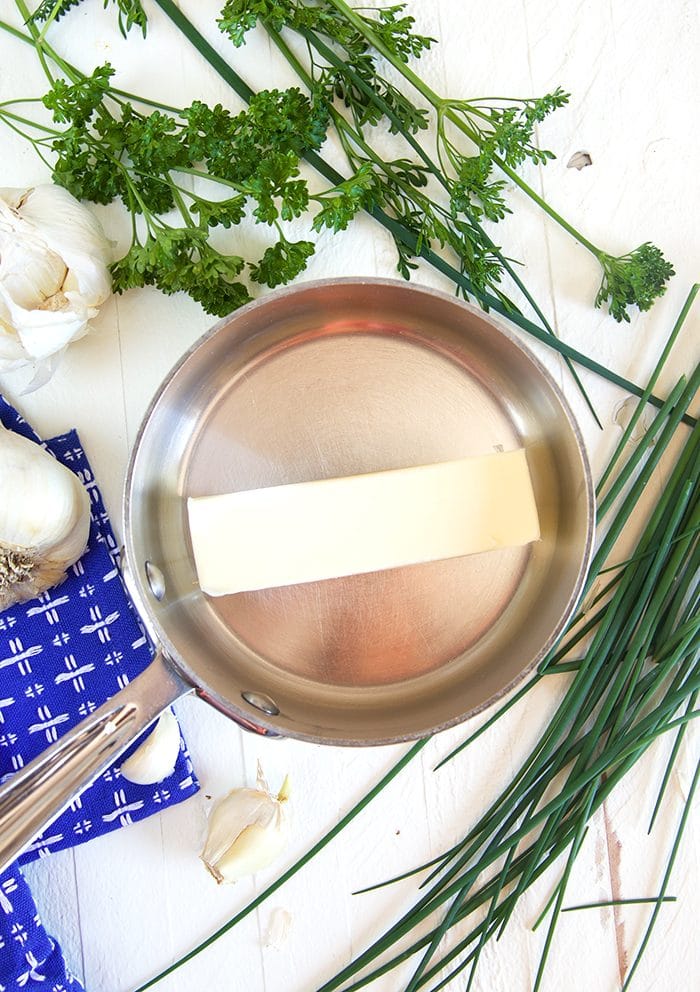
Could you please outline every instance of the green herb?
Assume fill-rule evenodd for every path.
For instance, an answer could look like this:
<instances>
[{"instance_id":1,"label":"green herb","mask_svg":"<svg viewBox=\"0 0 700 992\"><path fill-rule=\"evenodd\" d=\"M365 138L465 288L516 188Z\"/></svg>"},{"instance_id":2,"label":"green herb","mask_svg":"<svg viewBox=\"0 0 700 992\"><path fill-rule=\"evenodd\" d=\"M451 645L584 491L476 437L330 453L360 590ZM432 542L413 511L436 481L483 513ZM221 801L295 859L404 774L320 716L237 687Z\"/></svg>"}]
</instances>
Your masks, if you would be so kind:
<instances>
[{"instance_id":1,"label":"green herb","mask_svg":"<svg viewBox=\"0 0 700 992\"><path fill-rule=\"evenodd\" d=\"M649 898L639 898L617 899L574 905L562 908L562 912L571 912L588 909L604 908L622 905L633 905L656 904L660 902L677 902L676 896L657 897Z\"/></svg>"},{"instance_id":2,"label":"green herb","mask_svg":"<svg viewBox=\"0 0 700 992\"><path fill-rule=\"evenodd\" d=\"M101 125L115 140L125 183L125 173L144 190L143 202L154 196L159 182L163 204L170 202L168 183L179 194L171 196L186 223L173 228L172 218L153 217L150 229L137 225L137 214L143 210L138 196L129 197L133 235L132 251L115 265L117 291L147 283L160 286L167 292L190 288L206 309L217 314L248 299L248 289L234 278L240 256L227 257L211 249L201 232L218 223L227 227L240 221L246 200L237 193L232 197L210 199L182 187L169 175L152 176L134 171L127 149L119 145L120 129L109 122L116 102L117 114L133 113L133 103L149 107L160 113L152 127L162 137L170 133L166 114L183 115L181 111L111 88L109 69L104 67L89 78L59 56L36 29L24 0L15 0L32 33L30 37L2 21L0 28L21 40L33 44L53 85L49 99L59 113L67 82L54 81L46 58L55 63L72 84L72 98L79 104L82 97L87 97L87 113L99 113ZM500 290L496 296L471 283L463 259L458 270L428 246L425 238L381 208L382 185L370 163L361 164L349 180L327 164L312 146L303 155L333 186L311 198L319 210L312 223L315 229L343 230L358 210L365 209L393 234L407 275L418 255L454 282L465 296L473 295L485 308L497 311L562 354L585 398L585 392L570 363L577 363L634 394L641 395L641 388L562 342L557 341L548 322L511 264L488 238L475 219L471 222L479 237L490 246L493 256L519 287L541 324L527 318ZM57 140L63 181L71 188L73 165L83 195L89 195L93 171L75 121L70 136L28 120L10 109L11 102L0 107L0 119L31 141L50 169L45 153ZM212 66L247 103L257 96L169 0L156 1ZM271 257L282 260L282 269L274 275L275 285L294 275L306 259L310 241L297 242L292 250L277 222L278 246ZM222 158L226 162L226 144L218 128L217 109L198 104L213 138L220 137L219 157L212 157L209 174L173 163L183 173L212 179L230 192L230 182L213 174ZM103 161L102 180L93 194L99 200L111 186L113 194L118 193L119 170L107 170ZM150 139L143 113L127 128L132 149L139 158L138 138ZM323 106L316 103L316 145L322 141ZM189 249L170 233L172 229L192 232ZM417 143L413 146L433 175L441 174ZM388 185L394 182L394 165L373 159L389 178ZM261 261L247 264L254 274L270 276L269 266L260 267ZM458 239L463 255L470 256L470 238ZM94 106L95 84L102 94L101 105ZM651 393L648 401L659 407L661 400ZM56 16L64 5L58 0L52 11ZM140 156L145 165L150 159L147 148ZM79 121L81 107L70 108ZM197 142L193 139L192 157L197 155ZM217 275L223 280L220 287L213 286ZM89 145L95 135L82 136ZM411 171L406 162L398 170ZM329 112L338 123L333 107ZM686 414L685 422L695 422Z\"/></svg>"},{"instance_id":3,"label":"green herb","mask_svg":"<svg viewBox=\"0 0 700 992\"><path fill-rule=\"evenodd\" d=\"M619 321L629 319L627 308L635 303L641 311L648 311L656 298L664 292L665 283L674 273L672 266L666 261L658 248L647 242L625 256L615 258L603 253L598 256L604 271L604 276L595 301L596 306L601 306L605 301L609 302L610 313Z\"/></svg>"},{"instance_id":4,"label":"green herb","mask_svg":"<svg viewBox=\"0 0 700 992\"><path fill-rule=\"evenodd\" d=\"M113 1L118 9L118 21L121 32L125 36L133 26L139 27L145 37L147 29L147 17L140 0L103 0L103 5L105 9ZM43 0L28 19L28 23L48 25L54 21L59 19L72 8L79 5L83 0Z\"/></svg>"},{"instance_id":5,"label":"green herb","mask_svg":"<svg viewBox=\"0 0 700 992\"><path fill-rule=\"evenodd\" d=\"M441 97L408 66L409 58L417 59L433 40L413 33L413 18L404 14L405 3L372 10L351 7L342 0L227 0L218 23L235 45L242 45L246 33L260 21L302 79L309 76L331 96L339 97L350 112L355 128L354 146L343 143L350 162L355 165L365 151L356 140L358 132L368 145L370 129L384 119L392 132L402 134L422 160L410 163L419 176L427 172L440 177L449 197L449 215L455 231L468 240L475 258L459 259L477 287L493 289L503 270L502 259L491 260L492 247L475 224L481 219L499 221L509 210L504 195L505 182L497 173L505 175L599 260L604 274L594 305L607 304L615 320L628 320L631 305L647 311L674 272L658 248L648 243L623 256L614 257L593 244L544 200L514 171L526 160L542 165L555 156L535 145L534 129L554 110L565 105L570 96L559 89L540 98L513 101L496 98L470 100ZM450 227L436 201L426 198L414 211L409 200L396 215L431 244L454 246L444 228ZM429 125L428 115L382 75L377 65L377 55L386 60L432 109L436 127L435 150L441 171L437 172L411 136ZM308 66L303 68L281 39L283 27L297 32L307 42ZM468 139L471 147L465 150L453 135ZM399 248L403 268L410 264Z\"/></svg>"},{"instance_id":6,"label":"green herb","mask_svg":"<svg viewBox=\"0 0 700 992\"><path fill-rule=\"evenodd\" d=\"M0 115L28 138L44 158L46 151L54 153L53 178L77 197L105 204L119 197L132 215L132 243L125 256L111 267L115 292L152 284L168 294L184 290L212 313L223 316L251 299L247 286L237 279L247 266L253 280L273 287L290 281L302 271L315 246L309 241L291 241L280 224L305 214L313 201L318 210L317 227L351 220L370 192L362 176L313 196L299 175L299 154L319 147L325 136L327 112L324 102L310 100L297 89L263 91L253 96L247 110L235 115L220 106L211 108L199 101L184 109L162 107L143 112L137 108L139 98L127 99L112 86L113 67L100 66L88 77L56 55L29 21L35 44L61 68L67 78L54 78L43 101L58 128L47 128L2 107ZM209 241L212 227L240 224L249 209L256 221L271 227L279 239L266 249L260 261L247 263L241 256L221 254ZM212 199L184 183L188 177L211 182L226 191L225 198ZM176 224L164 215L177 211Z\"/></svg>"},{"instance_id":7,"label":"green herb","mask_svg":"<svg viewBox=\"0 0 700 992\"><path fill-rule=\"evenodd\" d=\"M524 160L545 164L554 155L535 144L534 131L549 113L565 104L569 96L559 89L540 98L505 102L497 98L473 100L441 98L406 65L430 47L432 39L413 33L413 22L401 3L371 12L352 8L340 0L227 0L218 23L236 45L243 44L247 32L260 22L314 98L323 100L354 174L364 167L375 175L372 192L358 206L380 208L413 236L413 246L394 231L399 270L407 279L424 247L450 249L458 259L460 273L468 275L470 291L482 300L487 290L511 311L517 308L498 286L505 273L513 279L546 327L546 322L508 260L479 224L482 219L497 221L510 211L504 197L505 181L493 175L500 170L599 259L605 275L595 301L597 307L606 302L616 320L629 320L629 307L649 308L674 271L658 249L648 243L618 259L596 247L534 192L514 171ZM436 127L436 161L432 160L414 135L429 126L429 112L417 106L378 71L377 55L389 61L432 108ZM412 156L386 162L372 150L372 130L380 122L405 138ZM42 4L33 17L50 23L78 0L58 0ZM288 27L305 38L308 55L306 66L289 48L280 32ZM145 15L138 0L118 0L121 28L124 12L145 31ZM445 189L443 202L424 191L429 175ZM331 229L341 231L354 214L341 214ZM472 149L463 149L453 135L468 139ZM337 98L346 106L345 117L336 109ZM168 13L172 3L160 4Z\"/></svg>"},{"instance_id":8,"label":"green herb","mask_svg":"<svg viewBox=\"0 0 700 992\"><path fill-rule=\"evenodd\" d=\"M456 268L439 254L435 252L409 228L389 215L369 198L364 208L390 232L398 246L402 245L409 256L419 256L454 283L460 293L466 296L473 295L486 310L493 310L507 318L533 337L560 353L563 357L637 396L646 395L648 402L658 407L663 402L650 391L643 389L555 337L543 314L506 259L501 256L504 266L524 294L541 323L531 320L501 295L497 296L474 287L465 271ZM208 63L232 88L237 95L247 102L253 97L254 92L230 64L223 59L171 0L154 0ZM342 175L312 150L303 157L339 192L346 182ZM691 426L696 422L692 416L685 414L682 421ZM367 176L367 170L358 170L358 175Z\"/></svg>"}]
</instances>

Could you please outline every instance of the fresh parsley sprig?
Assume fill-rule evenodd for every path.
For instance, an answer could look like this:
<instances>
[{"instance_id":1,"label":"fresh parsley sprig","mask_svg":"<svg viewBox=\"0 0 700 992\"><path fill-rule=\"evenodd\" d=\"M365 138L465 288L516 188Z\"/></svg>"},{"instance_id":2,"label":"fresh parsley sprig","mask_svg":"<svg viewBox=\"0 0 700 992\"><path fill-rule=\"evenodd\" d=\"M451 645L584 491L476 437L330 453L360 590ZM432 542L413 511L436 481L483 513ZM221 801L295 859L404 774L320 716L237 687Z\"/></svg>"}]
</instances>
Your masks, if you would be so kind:
<instances>
[{"instance_id":1,"label":"fresh parsley sprig","mask_svg":"<svg viewBox=\"0 0 700 992\"><path fill-rule=\"evenodd\" d=\"M416 234L417 244L450 248L458 254L460 271L468 275L477 291L489 291L511 309L516 307L498 286L505 272L515 277L509 261L480 227L480 220L499 221L510 211L505 196L508 178L599 260L604 275L594 303L597 308L605 304L616 321L629 321L632 306L646 311L663 292L674 270L658 248L648 242L631 252L616 257L594 245L531 188L515 171L526 159L541 165L555 156L538 145L535 130L548 114L567 103L568 95L559 89L540 98L520 100L443 98L434 91L407 64L421 56L435 41L414 31L414 19L406 14L403 2L378 9L354 8L341 0L226 0L218 24L237 46L243 44L247 33L261 22L284 53L281 31L289 28L305 39L310 60L305 68L287 48L287 58L302 80L310 76L316 97L334 116L334 125L348 136L347 125L339 125L333 102L340 101L366 153L373 127L383 122L392 133L403 135L415 152L415 135L429 126L431 115L382 74L378 60L386 60L432 109L436 125L435 156L441 172L428 164L427 172L437 175L449 198L449 210L430 197L416 195L409 187L423 184L414 180L426 172L426 155L421 145L421 161L405 159L385 163L380 155L361 155L346 139L343 143L354 169L371 164L385 188L383 205L402 226ZM120 27L124 33L134 24L146 31L146 16L140 0L112 0L118 7ZM44 23L44 28L81 0L43 0L28 21ZM407 278L416 264L404 238L396 239L399 271ZM375 190L371 203L379 203Z\"/></svg>"},{"instance_id":2,"label":"fresh parsley sprig","mask_svg":"<svg viewBox=\"0 0 700 992\"><path fill-rule=\"evenodd\" d=\"M110 85L113 69L107 65L73 83L58 79L43 100L57 122L68 126L51 144L55 154L54 179L78 197L106 204L119 197L134 217L143 217L141 228L134 222L132 244L127 254L112 267L115 291L151 284L170 294L184 289L211 313L224 315L251 298L246 286L235 280L247 265L239 255L223 255L208 242L211 227L221 224L228 227L240 223L249 205L256 221L276 227L279 238L258 263L248 263L252 280L274 286L292 280L304 267L314 245L307 241L295 243L285 237L277 221L299 217L309 206L308 186L299 176L299 153L319 145L324 135L324 106L314 105L297 90L260 92L247 110L235 115L219 105L212 108L199 101L173 114L158 109L145 114L114 93ZM235 193L220 203L182 186L175 177L185 171L220 184ZM175 208L179 214L177 227L162 216Z\"/></svg>"},{"instance_id":3,"label":"fresh parsley sprig","mask_svg":"<svg viewBox=\"0 0 700 992\"><path fill-rule=\"evenodd\" d=\"M324 90L332 98L336 74L346 80L348 86L365 100L349 120L330 102L329 109L332 123L352 169L374 177L374 194L365 208L391 232L397 251L399 272L407 279L416 267L418 256L424 257L455 281L457 292L466 298L475 297L486 310L493 306L516 321L522 316L519 309L500 287L502 277L507 274L540 320L546 334L554 337L554 331L511 262L494 243L480 223L478 214L450 175L432 160L416 137L419 126L406 128L394 104L370 86L357 67L344 60L317 36L307 37L310 67L304 66L278 31L269 29L270 37L309 92ZM372 121L383 121L392 133L402 134L417 159L402 158L388 162L375 152L360 125L370 119L369 108L373 108ZM205 43L181 17L178 22L181 29L207 58L211 58ZM599 422L570 358L566 356L565 361L595 420ZM451 251L457 260L459 269L444 265L432 248ZM440 200L424 189L432 179L448 195ZM217 63L217 67L230 82L237 77L231 67ZM313 164L327 176L329 171L316 155ZM166 6L166 13L173 17L172 8ZM315 52L322 58L320 63L314 56ZM372 60L366 52L362 57Z\"/></svg>"},{"instance_id":4,"label":"fresh parsley sprig","mask_svg":"<svg viewBox=\"0 0 700 992\"><path fill-rule=\"evenodd\" d=\"M311 150L303 156L332 188L311 198L324 210L326 204L336 196L345 197L345 203L340 209L349 221L357 210L364 209L391 234L409 268L417 255L452 282L461 294L474 296L481 305L507 318L528 334L551 347L564 358L586 401L587 397L572 363L577 364L634 395L641 396L643 392L640 386L556 338L543 312L523 282L514 265L491 243L492 251L531 307L535 320L528 316L503 294L478 290L470 280L463 266L458 267L448 258L428 247L420 234L383 210L375 193L383 185L379 174L365 188L339 172L315 151ZM170 0L154 0L188 40L245 103L249 103L255 94L234 68L221 57ZM29 34L0 20L0 30L33 47L48 77L53 79L52 66L56 66L68 80L78 81L82 74L55 51L31 21L31 15L24 0L14 0L29 30ZM48 168L52 169L52 157L46 150L57 135L56 130L26 119L12 109L13 104L30 104L30 97L0 105L0 117L6 126L30 141ZM414 136L409 134L407 141L432 178L445 188L446 181ZM175 109L155 102L144 96L135 97L121 90L113 90L116 96L130 100L142 106L177 114ZM471 223L488 246L487 236L477 221L472 219ZM652 393L647 400L658 408L664 401ZM236 197L228 189L228 207L235 210ZM226 208L217 202L212 208L218 215L225 214ZM343 229L334 223L325 225L331 229ZM383 161L373 152L376 165ZM198 175L198 170L183 169L184 174L191 171ZM686 415L685 420L691 424L694 419ZM371 97L375 102L379 97L372 92ZM189 212L197 212L192 204Z\"/></svg>"},{"instance_id":5,"label":"fresh parsley sprig","mask_svg":"<svg viewBox=\"0 0 700 992\"><path fill-rule=\"evenodd\" d=\"M63 60L63 77L54 78L43 101L62 130L46 143L55 156L53 178L79 198L105 204L120 198L134 218L131 249L113 266L114 291L153 284L169 294L183 289L218 316L251 299L248 290L233 278L246 270L251 279L272 287L289 282L304 269L315 248L310 240L290 241L279 224L310 213L313 230L344 231L360 209L381 208L415 237L413 248L402 235L395 234L399 272L408 279L423 245L452 249L459 261L460 271L468 275L472 292L491 292L512 313L518 308L498 286L506 261L497 248L470 220L456 215L452 204L434 201L425 191L429 175L438 171L434 164L414 161L406 157L387 162L375 153L360 132L334 108L328 71L319 72L317 80L303 73L307 96L298 89L263 91L252 96L248 109L236 115L221 106L210 107L198 100L185 109L158 107L142 112L137 98L127 99L112 86L112 66L100 66L89 77ZM332 118L353 172L330 189L311 195L299 172L299 157L320 147ZM207 240L208 230L220 224L230 227L240 223L249 211L255 221L276 228L278 239L257 262L241 263L237 253L229 258L216 251ZM210 198L181 184L184 173L224 186L226 199ZM393 104L379 110L398 131L402 127ZM53 59L52 50L43 38L41 48ZM224 284L219 292L213 283L218 273ZM163 215L178 211L177 224ZM387 37L397 25L387 20ZM363 80L357 92L367 91ZM377 108L374 98L366 106Z\"/></svg>"},{"instance_id":6,"label":"fresh parsley sprig","mask_svg":"<svg viewBox=\"0 0 700 992\"><path fill-rule=\"evenodd\" d=\"M107 63L88 76L61 60L64 77L54 78L42 102L59 128L49 129L1 107L0 116L17 127L24 123L24 134L42 155L54 153L53 178L79 198L105 204L120 198L132 216L132 241L127 253L111 267L115 292L153 284L167 294L185 290L210 313L222 316L252 299L247 286L237 278L246 270L253 281L273 287L293 280L305 267L316 246L309 240L294 241L286 236L281 223L303 216L313 205L317 213L314 230L345 228L375 194L364 172L337 187L312 195L299 172L299 156L323 144L329 114L324 100L305 97L298 88L260 91L238 115L219 105L211 108L200 100L183 109L161 107L144 112L112 86L113 68ZM249 214L258 222L273 228L278 238L257 262L248 262L237 254L224 254L209 243L213 227L235 228ZM224 190L224 198L206 196L199 190L182 184L187 175Z\"/></svg>"},{"instance_id":7,"label":"fresh parsley sprig","mask_svg":"<svg viewBox=\"0 0 700 992\"><path fill-rule=\"evenodd\" d=\"M598 257L604 272L603 279L596 298L596 306L600 306L607 301L611 314L619 321L624 320L629 322L628 307L635 305L642 311L649 310L658 296L663 294L666 283L674 273L673 267L664 257L660 250L650 242L646 242L628 254L618 257L614 257L602 252Z\"/></svg>"},{"instance_id":8,"label":"fresh parsley sprig","mask_svg":"<svg viewBox=\"0 0 700 992\"><path fill-rule=\"evenodd\" d=\"M535 130L548 114L567 103L568 95L559 89L540 98L512 101L496 99L467 101L440 97L406 64L430 46L431 39L413 33L413 18L403 15L404 4L370 11L351 7L342 0L226 0L219 22L221 29L238 45L243 42L246 32L260 22L273 36L285 28L298 32L309 46L312 74L345 103L357 128L367 137L365 129L388 117L391 131L409 136L428 125L427 113L389 82L377 67L378 56L387 61L433 109L436 125L436 155L448 184L454 213L476 220L500 221L509 210L504 196L506 184L499 172L517 185L552 218L600 261L604 277L594 303L598 308L606 303L614 319L629 321L631 306L645 311L665 290L668 279L675 273L658 248L648 243L632 252L616 257L597 247L543 199L518 174L516 168L527 159L541 165L555 156L537 146ZM338 57L330 67L317 57L327 53L329 45ZM469 147L465 150L460 144L466 137Z\"/></svg>"}]
</instances>

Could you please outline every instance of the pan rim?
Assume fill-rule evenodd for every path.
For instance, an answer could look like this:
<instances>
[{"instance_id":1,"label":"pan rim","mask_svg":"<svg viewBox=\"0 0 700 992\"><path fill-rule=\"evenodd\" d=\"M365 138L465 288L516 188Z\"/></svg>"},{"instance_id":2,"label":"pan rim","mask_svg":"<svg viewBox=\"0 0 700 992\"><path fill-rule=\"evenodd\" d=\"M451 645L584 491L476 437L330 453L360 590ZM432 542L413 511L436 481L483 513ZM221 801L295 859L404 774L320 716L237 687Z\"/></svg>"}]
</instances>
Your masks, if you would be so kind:
<instances>
[{"instance_id":1,"label":"pan rim","mask_svg":"<svg viewBox=\"0 0 700 992\"><path fill-rule=\"evenodd\" d=\"M274 301L278 303L286 297L337 286L401 289L408 293L431 297L456 307L489 324L526 358L546 383L559 405L575 443L582 471L582 482L585 489L586 536L574 583L564 609L546 641L515 677L487 699L439 724L399 734L358 739L340 735L317 734L295 727L283 726L283 736L308 742L340 746L378 746L419 739L461 724L496 704L525 680L555 644L572 615L583 591L593 552L596 521L594 488L591 469L580 427L561 388L545 365L503 320L447 292L417 283L383 277L340 277L308 281L280 289L257 299L221 319L208 329L182 354L159 384L142 418L130 454L124 485L122 507L125 565L131 579L130 591L141 620L155 643L161 645L170 665L195 688L199 695L225 714L250 726L251 712L222 696L192 670L173 643L151 607L138 565L131 523L135 515L132 496L138 458L145 434L156 410L174 378L190 358L234 319L242 318ZM280 725L260 712L256 712L253 719L262 732L280 736Z\"/></svg>"}]
</instances>

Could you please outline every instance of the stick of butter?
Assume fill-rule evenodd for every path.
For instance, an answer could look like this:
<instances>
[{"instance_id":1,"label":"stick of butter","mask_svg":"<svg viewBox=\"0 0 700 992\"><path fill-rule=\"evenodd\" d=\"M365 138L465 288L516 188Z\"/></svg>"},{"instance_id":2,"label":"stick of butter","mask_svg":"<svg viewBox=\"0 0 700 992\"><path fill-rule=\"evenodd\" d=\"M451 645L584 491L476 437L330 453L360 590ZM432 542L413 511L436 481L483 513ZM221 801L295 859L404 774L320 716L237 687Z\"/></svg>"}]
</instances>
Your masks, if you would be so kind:
<instances>
[{"instance_id":1,"label":"stick of butter","mask_svg":"<svg viewBox=\"0 0 700 992\"><path fill-rule=\"evenodd\" d=\"M199 582L203 591L214 596L289 585L462 556L509 546L522 546L539 538L538 515L524 449L422 466L188 499L189 526Z\"/></svg>"}]
</instances>

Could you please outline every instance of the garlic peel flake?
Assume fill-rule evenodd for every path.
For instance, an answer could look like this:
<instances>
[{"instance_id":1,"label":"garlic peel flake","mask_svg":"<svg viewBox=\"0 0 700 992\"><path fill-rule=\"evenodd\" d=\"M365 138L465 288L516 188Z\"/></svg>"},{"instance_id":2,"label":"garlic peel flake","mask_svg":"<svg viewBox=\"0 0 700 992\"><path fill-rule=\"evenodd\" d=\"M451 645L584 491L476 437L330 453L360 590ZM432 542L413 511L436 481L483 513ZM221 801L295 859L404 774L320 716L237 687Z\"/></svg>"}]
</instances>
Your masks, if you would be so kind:
<instances>
[{"instance_id":1,"label":"garlic peel flake","mask_svg":"<svg viewBox=\"0 0 700 992\"><path fill-rule=\"evenodd\" d=\"M37 596L61 580L70 566L82 555L87 543L90 521L90 498L77 476L37 444L14 432L0 426L0 485L3 495L0 505L0 611Z\"/></svg>"},{"instance_id":2,"label":"garlic peel flake","mask_svg":"<svg viewBox=\"0 0 700 992\"><path fill-rule=\"evenodd\" d=\"M271 795L259 764L257 789L243 788L235 789L216 804L209 818L207 839L200 858L218 883L230 883L266 867L280 855L286 844L288 833L288 818L285 805L289 796L289 782L287 776L277 796Z\"/></svg>"}]
</instances>

